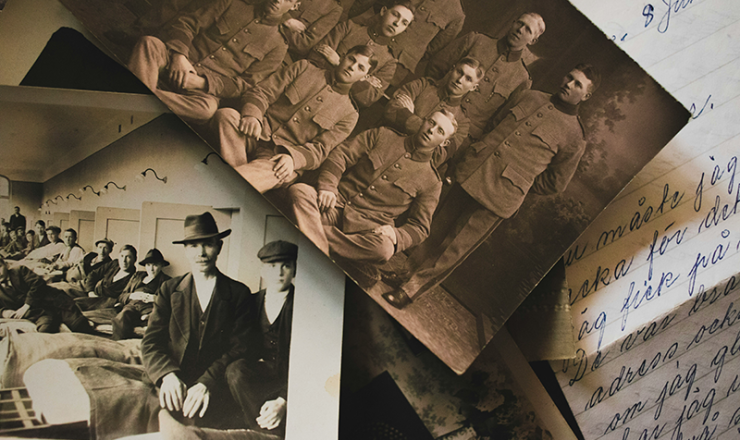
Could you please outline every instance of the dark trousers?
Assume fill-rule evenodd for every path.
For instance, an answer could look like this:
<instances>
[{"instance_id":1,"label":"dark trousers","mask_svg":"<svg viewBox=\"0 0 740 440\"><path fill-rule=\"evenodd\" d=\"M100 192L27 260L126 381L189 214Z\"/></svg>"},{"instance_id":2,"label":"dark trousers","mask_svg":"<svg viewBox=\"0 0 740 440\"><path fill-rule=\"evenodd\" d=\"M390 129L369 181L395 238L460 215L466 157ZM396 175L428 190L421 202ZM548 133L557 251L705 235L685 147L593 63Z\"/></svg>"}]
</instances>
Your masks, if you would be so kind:
<instances>
[{"instance_id":1,"label":"dark trousers","mask_svg":"<svg viewBox=\"0 0 740 440\"><path fill-rule=\"evenodd\" d=\"M112 340L130 339L136 337L134 330L137 327L145 326L148 321L142 320L142 316L150 314L153 308L152 304L144 303L140 301L125 305L121 311L112 319Z\"/></svg>"},{"instance_id":2,"label":"dark trousers","mask_svg":"<svg viewBox=\"0 0 740 440\"><path fill-rule=\"evenodd\" d=\"M233 398L241 408L247 428L275 435L284 436L285 430L285 418L278 427L270 431L261 429L256 422L260 414L260 409L266 401L277 398L280 390L286 385L267 364L259 362L250 362L244 359L240 359L230 364L226 370L226 380Z\"/></svg>"}]
</instances>

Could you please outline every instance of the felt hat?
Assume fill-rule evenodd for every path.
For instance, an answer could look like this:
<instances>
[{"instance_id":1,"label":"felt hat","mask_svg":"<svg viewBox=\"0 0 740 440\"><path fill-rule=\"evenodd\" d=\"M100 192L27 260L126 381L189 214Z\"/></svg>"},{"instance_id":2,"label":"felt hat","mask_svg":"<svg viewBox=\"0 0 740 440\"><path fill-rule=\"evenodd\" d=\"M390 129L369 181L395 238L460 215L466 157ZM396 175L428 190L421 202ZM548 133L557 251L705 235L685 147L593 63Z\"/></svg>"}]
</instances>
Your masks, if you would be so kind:
<instances>
[{"instance_id":1,"label":"felt hat","mask_svg":"<svg viewBox=\"0 0 740 440\"><path fill-rule=\"evenodd\" d=\"M298 246L292 243L286 241L278 240L279 241L274 241L267 244L260 249L257 255L260 260L264 263L268 263L280 261L293 260L297 260Z\"/></svg>"},{"instance_id":2,"label":"felt hat","mask_svg":"<svg viewBox=\"0 0 740 440\"><path fill-rule=\"evenodd\" d=\"M164 267L168 266L170 263L165 260L161 252L158 249L154 248L149 250L146 255L144 259L137 264L144 266L148 263L160 263Z\"/></svg>"},{"instance_id":3,"label":"felt hat","mask_svg":"<svg viewBox=\"0 0 740 440\"><path fill-rule=\"evenodd\" d=\"M219 232L214 218L208 211L200 215L190 215L186 217L184 225L184 238L181 240L171 242L174 244L184 244L195 241L205 240L213 238L221 239L227 236L231 233L231 229Z\"/></svg>"}]
</instances>

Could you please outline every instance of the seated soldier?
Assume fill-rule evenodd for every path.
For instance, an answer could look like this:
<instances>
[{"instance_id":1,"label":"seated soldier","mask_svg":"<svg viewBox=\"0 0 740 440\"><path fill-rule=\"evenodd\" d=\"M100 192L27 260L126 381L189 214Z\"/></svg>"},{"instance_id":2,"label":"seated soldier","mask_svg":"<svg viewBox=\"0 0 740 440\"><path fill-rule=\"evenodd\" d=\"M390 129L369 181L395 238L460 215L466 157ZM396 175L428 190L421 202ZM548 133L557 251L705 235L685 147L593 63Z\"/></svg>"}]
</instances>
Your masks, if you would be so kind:
<instances>
[{"instance_id":1,"label":"seated soldier","mask_svg":"<svg viewBox=\"0 0 740 440\"><path fill-rule=\"evenodd\" d=\"M342 6L335 0L301 0L294 9L288 12L289 18L283 21L280 30L288 44L290 55L286 60L287 62L305 58L313 47L330 32L333 27L339 22L342 12Z\"/></svg>"},{"instance_id":2,"label":"seated soldier","mask_svg":"<svg viewBox=\"0 0 740 440\"><path fill-rule=\"evenodd\" d=\"M146 321L153 308L153 304L156 293L163 282L170 279L170 276L162 272L162 268L169 265L159 250L155 248L149 251L144 259L137 264L145 267L145 271L137 271L130 280L123 292L117 300L123 308L112 320L113 329L112 340L126 339L135 337L134 328L146 325Z\"/></svg>"},{"instance_id":3,"label":"seated soldier","mask_svg":"<svg viewBox=\"0 0 740 440\"><path fill-rule=\"evenodd\" d=\"M298 248L295 244L279 240L267 244L257 253L262 263L261 273L262 289L256 293L256 312L252 317L259 322L249 338L247 356L230 364L226 371L227 379L232 386L232 394L242 409L247 427L257 431L263 431L282 436L285 432L284 420L286 415L289 359L293 309L294 287L293 282L296 272L296 264Z\"/></svg>"},{"instance_id":4,"label":"seated soldier","mask_svg":"<svg viewBox=\"0 0 740 440\"><path fill-rule=\"evenodd\" d=\"M0 256L0 316L9 319L27 319L36 323L38 332L55 333L59 331L59 327L63 322L74 332L92 332L89 324L75 304L73 300L62 292L47 286L43 280L29 269L23 266L9 268L4 259Z\"/></svg>"},{"instance_id":5,"label":"seated soldier","mask_svg":"<svg viewBox=\"0 0 740 440\"><path fill-rule=\"evenodd\" d=\"M350 91L350 95L360 107L368 107L380 99L390 84L396 70L397 61L388 47L389 42L407 29L413 18L415 9L410 1L405 1L389 8L383 7L368 25L361 25L351 21L342 22L336 25L323 40L316 45L307 58L322 68L327 68L338 65L340 60L347 52L352 47L365 44L372 45L375 56L378 62L376 67L371 70L367 76L353 85Z\"/></svg>"},{"instance_id":6,"label":"seated soldier","mask_svg":"<svg viewBox=\"0 0 740 440\"><path fill-rule=\"evenodd\" d=\"M368 130L333 151L320 170L317 189L305 184L292 185L288 190L296 224L322 251L350 260L380 264L389 260L395 253L416 245L423 241L429 233L432 216L438 202L442 183L431 161L434 150L448 141L455 131L456 123L454 115L445 110L439 110L426 119L416 134L409 136L399 134L385 127ZM395 222L402 215L406 216L402 225L396 226Z\"/></svg>"},{"instance_id":7,"label":"seated soldier","mask_svg":"<svg viewBox=\"0 0 740 440\"><path fill-rule=\"evenodd\" d=\"M83 311L111 307L116 303L136 271L135 264L137 257L137 250L132 246L127 244L122 247L116 260L112 260L102 265L90 273L84 280L81 290L75 289L66 289L65 292L74 297L77 304Z\"/></svg>"},{"instance_id":8,"label":"seated soldier","mask_svg":"<svg viewBox=\"0 0 740 440\"><path fill-rule=\"evenodd\" d=\"M457 63L440 82L427 78L421 78L408 83L403 86L396 91L393 98L386 106L383 117L385 124L409 135L416 133L426 117L441 109L445 109L454 114L458 124L457 130L446 146L437 150L434 159L435 166L439 167L451 156L467 137L469 124L461 104L468 93L477 88L483 74L480 64L476 59L466 58Z\"/></svg>"},{"instance_id":9,"label":"seated soldier","mask_svg":"<svg viewBox=\"0 0 740 440\"><path fill-rule=\"evenodd\" d=\"M127 67L176 114L191 122L206 123L217 110L221 99L237 97L276 70L284 59L287 47L278 27L287 11L297 7L299 0L271 0L256 4L243 0L214 0L192 13L183 15L171 27L169 40L164 42L155 37L148 36L142 37L134 48Z\"/></svg>"},{"instance_id":10,"label":"seated soldier","mask_svg":"<svg viewBox=\"0 0 740 440\"><path fill-rule=\"evenodd\" d=\"M299 172L318 168L333 148L350 134L358 119L358 113L348 95L352 85L364 77L376 63L372 49L367 46L356 46L349 50L339 65L330 70L323 70L304 60L282 68L244 95L241 114L234 109L220 109L211 122L219 137L219 146L222 157L259 191L263 193L274 188L287 186L297 179Z\"/></svg>"},{"instance_id":11,"label":"seated soldier","mask_svg":"<svg viewBox=\"0 0 740 440\"><path fill-rule=\"evenodd\" d=\"M255 322L255 309L253 296L245 285L222 274L217 267L217 260L223 246L223 240L232 230L219 231L215 221L209 211L201 215L187 216L184 226L184 239L172 243L184 245L184 253L190 264L191 272L164 282L155 297L154 306L141 346L145 370L152 383L158 388L159 404L180 419L192 419L196 425L214 428L232 427L238 420L235 413L236 408L226 376L227 366L247 353L246 341L250 328Z\"/></svg>"}]
</instances>

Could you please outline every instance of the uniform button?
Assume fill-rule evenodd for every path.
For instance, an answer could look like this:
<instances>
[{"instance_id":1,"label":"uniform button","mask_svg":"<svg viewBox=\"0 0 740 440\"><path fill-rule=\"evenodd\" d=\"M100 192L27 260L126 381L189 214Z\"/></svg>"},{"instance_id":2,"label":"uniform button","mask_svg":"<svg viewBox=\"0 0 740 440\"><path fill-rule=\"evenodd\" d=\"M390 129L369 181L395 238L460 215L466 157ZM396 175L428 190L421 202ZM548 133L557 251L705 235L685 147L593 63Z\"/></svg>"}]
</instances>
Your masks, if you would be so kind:
<instances>
[{"instance_id":1,"label":"uniform button","mask_svg":"<svg viewBox=\"0 0 740 440\"><path fill-rule=\"evenodd\" d=\"M201 63L197 63L196 66L197 67L201 67Z\"/></svg>"},{"instance_id":2,"label":"uniform button","mask_svg":"<svg viewBox=\"0 0 740 440\"><path fill-rule=\"evenodd\" d=\"M486 82L490 82L490 78L488 77L484 77L484 81Z\"/></svg>"},{"instance_id":3,"label":"uniform button","mask_svg":"<svg viewBox=\"0 0 740 440\"><path fill-rule=\"evenodd\" d=\"M226 47L221 47L221 50L226 51L227 50Z\"/></svg>"},{"instance_id":4,"label":"uniform button","mask_svg":"<svg viewBox=\"0 0 740 440\"><path fill-rule=\"evenodd\" d=\"M347 201L347 205L351 205L352 203L352 201Z\"/></svg>"},{"instance_id":5,"label":"uniform button","mask_svg":"<svg viewBox=\"0 0 740 440\"><path fill-rule=\"evenodd\" d=\"M244 32L248 34L250 33L250 30L248 29L244 29Z\"/></svg>"},{"instance_id":6,"label":"uniform button","mask_svg":"<svg viewBox=\"0 0 740 440\"><path fill-rule=\"evenodd\" d=\"M405 153L404 156L406 158L410 158L411 156L411 154L409 153Z\"/></svg>"},{"instance_id":7,"label":"uniform button","mask_svg":"<svg viewBox=\"0 0 740 440\"><path fill-rule=\"evenodd\" d=\"M296 116L295 118L294 116L293 121L297 123L298 121L299 123L299 120Z\"/></svg>"},{"instance_id":8,"label":"uniform button","mask_svg":"<svg viewBox=\"0 0 740 440\"><path fill-rule=\"evenodd\" d=\"M548 108L550 110L551 110L555 107L552 105L548 105L547 109Z\"/></svg>"},{"instance_id":9,"label":"uniform button","mask_svg":"<svg viewBox=\"0 0 740 440\"><path fill-rule=\"evenodd\" d=\"M236 43L237 41L238 43L238 39L237 38L233 38L232 41Z\"/></svg>"},{"instance_id":10,"label":"uniform button","mask_svg":"<svg viewBox=\"0 0 740 440\"><path fill-rule=\"evenodd\" d=\"M508 140L503 143L507 146L511 146L511 144Z\"/></svg>"},{"instance_id":11,"label":"uniform button","mask_svg":"<svg viewBox=\"0 0 740 440\"><path fill-rule=\"evenodd\" d=\"M307 112L310 112L311 111L311 107L310 106L306 106L305 108L304 106L304 110Z\"/></svg>"},{"instance_id":12,"label":"uniform button","mask_svg":"<svg viewBox=\"0 0 740 440\"><path fill-rule=\"evenodd\" d=\"M387 181L388 180L388 176L386 175L384 175L381 177L382 179Z\"/></svg>"},{"instance_id":13,"label":"uniform button","mask_svg":"<svg viewBox=\"0 0 740 440\"><path fill-rule=\"evenodd\" d=\"M211 60L212 59L215 59L215 55L210 55Z\"/></svg>"},{"instance_id":14,"label":"uniform button","mask_svg":"<svg viewBox=\"0 0 740 440\"><path fill-rule=\"evenodd\" d=\"M496 157L500 157L500 153L501 152L497 151L495 153L494 151L494 156Z\"/></svg>"},{"instance_id":15,"label":"uniform button","mask_svg":"<svg viewBox=\"0 0 740 440\"><path fill-rule=\"evenodd\" d=\"M427 9L423 6L419 8L421 11L425 11Z\"/></svg>"},{"instance_id":16,"label":"uniform button","mask_svg":"<svg viewBox=\"0 0 740 440\"><path fill-rule=\"evenodd\" d=\"M515 131L515 135L517 136L521 136L521 132L519 131Z\"/></svg>"},{"instance_id":17,"label":"uniform button","mask_svg":"<svg viewBox=\"0 0 740 440\"><path fill-rule=\"evenodd\" d=\"M525 124L526 126L530 126L532 125L530 121L526 121Z\"/></svg>"},{"instance_id":18,"label":"uniform button","mask_svg":"<svg viewBox=\"0 0 740 440\"><path fill-rule=\"evenodd\" d=\"M316 101L323 102L323 98L322 96L318 96L316 99L318 100Z\"/></svg>"},{"instance_id":19,"label":"uniform button","mask_svg":"<svg viewBox=\"0 0 740 440\"><path fill-rule=\"evenodd\" d=\"M395 42L396 40L397 39L393 38L392 37L391 42Z\"/></svg>"},{"instance_id":20,"label":"uniform button","mask_svg":"<svg viewBox=\"0 0 740 440\"><path fill-rule=\"evenodd\" d=\"M500 72L499 71L497 67L493 67L492 70L494 73Z\"/></svg>"},{"instance_id":21,"label":"uniform button","mask_svg":"<svg viewBox=\"0 0 740 440\"><path fill-rule=\"evenodd\" d=\"M538 118L542 118L543 117L543 113L539 112L538 111L537 116Z\"/></svg>"},{"instance_id":22,"label":"uniform button","mask_svg":"<svg viewBox=\"0 0 740 440\"><path fill-rule=\"evenodd\" d=\"M503 61L505 60L505 56L501 55L499 59Z\"/></svg>"},{"instance_id":23,"label":"uniform button","mask_svg":"<svg viewBox=\"0 0 740 440\"><path fill-rule=\"evenodd\" d=\"M254 22L258 24L260 23L260 19L255 19Z\"/></svg>"},{"instance_id":24,"label":"uniform button","mask_svg":"<svg viewBox=\"0 0 740 440\"><path fill-rule=\"evenodd\" d=\"M372 184L369 188L372 190L375 190L375 186L373 185Z\"/></svg>"},{"instance_id":25,"label":"uniform button","mask_svg":"<svg viewBox=\"0 0 740 440\"><path fill-rule=\"evenodd\" d=\"M471 99L467 98L466 97L465 102L469 103L471 101L469 100Z\"/></svg>"},{"instance_id":26,"label":"uniform button","mask_svg":"<svg viewBox=\"0 0 740 440\"><path fill-rule=\"evenodd\" d=\"M364 197L364 194L362 193L357 194L360 196L358 197Z\"/></svg>"},{"instance_id":27,"label":"uniform button","mask_svg":"<svg viewBox=\"0 0 740 440\"><path fill-rule=\"evenodd\" d=\"M399 169L401 168L400 164L396 163L395 165L394 163L394 167Z\"/></svg>"}]
</instances>

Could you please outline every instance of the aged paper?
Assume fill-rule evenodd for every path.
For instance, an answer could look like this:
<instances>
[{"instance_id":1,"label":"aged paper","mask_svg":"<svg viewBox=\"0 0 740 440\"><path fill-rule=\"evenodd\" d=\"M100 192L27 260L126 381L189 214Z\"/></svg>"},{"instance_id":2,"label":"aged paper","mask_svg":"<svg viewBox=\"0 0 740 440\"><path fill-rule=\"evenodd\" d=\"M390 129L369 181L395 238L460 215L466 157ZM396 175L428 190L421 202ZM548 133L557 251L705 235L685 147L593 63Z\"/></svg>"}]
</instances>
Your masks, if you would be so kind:
<instances>
[{"instance_id":1,"label":"aged paper","mask_svg":"<svg viewBox=\"0 0 740 440\"><path fill-rule=\"evenodd\" d=\"M682 439L737 438L740 421L740 385L738 355L740 345L737 266L740 243L737 212L740 199L737 165L740 101L738 42L740 35L740 11L732 0L624 2L616 6L607 2L576 2L577 6L616 41L632 57L692 112L692 121L631 183L565 255L577 346L576 360L552 364L586 439Z\"/></svg>"}]
</instances>

